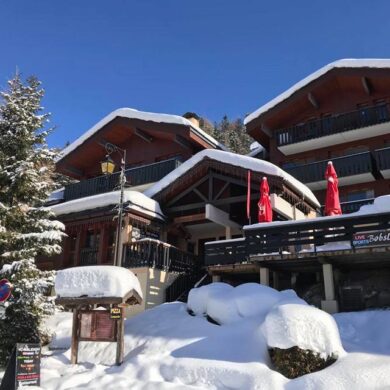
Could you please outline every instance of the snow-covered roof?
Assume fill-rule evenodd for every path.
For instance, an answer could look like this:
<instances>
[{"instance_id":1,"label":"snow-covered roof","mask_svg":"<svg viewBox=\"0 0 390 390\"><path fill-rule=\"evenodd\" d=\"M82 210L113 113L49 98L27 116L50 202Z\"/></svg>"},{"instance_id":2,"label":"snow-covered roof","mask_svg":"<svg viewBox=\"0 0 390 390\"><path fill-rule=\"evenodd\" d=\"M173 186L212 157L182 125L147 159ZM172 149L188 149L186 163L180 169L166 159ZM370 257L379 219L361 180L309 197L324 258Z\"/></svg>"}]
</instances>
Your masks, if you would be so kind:
<instances>
[{"instance_id":1,"label":"snow-covered roof","mask_svg":"<svg viewBox=\"0 0 390 390\"><path fill-rule=\"evenodd\" d=\"M142 299L142 290L139 281L135 275L128 269L120 267L104 265L105 266L88 266L68 268L57 272L55 282L55 289L58 296L62 298L67 297L118 297L123 298L130 292L134 290Z\"/></svg>"},{"instance_id":2,"label":"snow-covered roof","mask_svg":"<svg viewBox=\"0 0 390 390\"><path fill-rule=\"evenodd\" d=\"M116 205L119 203L120 195L120 191L114 191L82 198L50 206L50 208L57 216L66 214L79 212L112 205ZM158 202L137 191L125 190L124 195L124 202L128 210L139 212L145 215L164 220L164 216Z\"/></svg>"},{"instance_id":3,"label":"snow-covered roof","mask_svg":"<svg viewBox=\"0 0 390 390\"><path fill-rule=\"evenodd\" d=\"M330 71L337 68L390 68L390 59L342 59L331 63L321 68L303 79L282 93L247 116L244 121L245 125L249 123L264 113L268 111L290 97L296 92Z\"/></svg>"},{"instance_id":4,"label":"snow-covered roof","mask_svg":"<svg viewBox=\"0 0 390 390\"><path fill-rule=\"evenodd\" d=\"M78 147L104 126L117 117L121 117L159 123L176 124L187 126L196 134L211 145L226 151L226 147L204 131L182 116L167 114L145 112L130 108L120 108L110 113L68 146L62 151L58 159L59 161Z\"/></svg>"},{"instance_id":5,"label":"snow-covered roof","mask_svg":"<svg viewBox=\"0 0 390 390\"><path fill-rule=\"evenodd\" d=\"M152 197L164 189L177 179L193 168L197 164L204 159L208 159L244 168L256 172L260 172L266 175L271 175L280 177L305 198L318 207L320 207L320 204L314 194L308 187L280 168L270 162L229 152L217 150L212 150L208 149L200 152L193 156L148 189L145 191L145 195Z\"/></svg>"}]
</instances>

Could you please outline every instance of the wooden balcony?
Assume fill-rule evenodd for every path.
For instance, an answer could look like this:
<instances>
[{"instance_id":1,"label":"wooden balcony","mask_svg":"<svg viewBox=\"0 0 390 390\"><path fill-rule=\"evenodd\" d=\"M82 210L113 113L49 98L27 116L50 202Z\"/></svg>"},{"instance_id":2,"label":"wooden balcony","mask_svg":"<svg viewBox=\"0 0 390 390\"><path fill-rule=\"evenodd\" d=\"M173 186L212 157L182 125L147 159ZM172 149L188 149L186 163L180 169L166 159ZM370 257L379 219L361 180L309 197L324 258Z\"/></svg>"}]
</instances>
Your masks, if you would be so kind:
<instances>
[{"instance_id":1,"label":"wooden balcony","mask_svg":"<svg viewBox=\"0 0 390 390\"><path fill-rule=\"evenodd\" d=\"M153 239L145 239L129 243L124 246L122 262L122 266L128 268L149 267L171 272L184 273L190 273L200 268L200 263L196 255L182 251L175 247Z\"/></svg>"},{"instance_id":2,"label":"wooden balcony","mask_svg":"<svg viewBox=\"0 0 390 390\"><path fill-rule=\"evenodd\" d=\"M378 168L385 179L390 179L390 147L389 147L381 149L375 151L375 156L378 166Z\"/></svg>"},{"instance_id":3,"label":"wooden balcony","mask_svg":"<svg viewBox=\"0 0 390 390\"><path fill-rule=\"evenodd\" d=\"M349 261L353 262L357 254L361 253L360 260L364 262L372 251L376 251L383 261L388 261L390 249L390 211L376 214L355 215L340 217L323 217L307 220L278 222L249 227L244 230L245 235L244 239L210 242L205 245L205 266L221 266L272 260L276 266L276 260L286 260L298 262L302 259L330 255L334 256L336 252L349 256ZM376 233L374 232L382 232L386 239L380 239L371 247L359 247L356 243L357 237Z\"/></svg>"},{"instance_id":4,"label":"wooden balcony","mask_svg":"<svg viewBox=\"0 0 390 390\"><path fill-rule=\"evenodd\" d=\"M376 180L374 174L377 174L377 170L374 158L370 152L360 153L331 159L334 165L339 179L339 186L363 183ZM285 168L286 171L313 190L320 190L326 188L325 171L329 160L325 160L289 168Z\"/></svg>"},{"instance_id":5,"label":"wooden balcony","mask_svg":"<svg viewBox=\"0 0 390 390\"><path fill-rule=\"evenodd\" d=\"M119 172L109 175L105 175L85 180L65 186L64 195L64 201L67 201L80 198L107 192L114 190L118 186L119 178ZM136 186L148 183L152 183L158 181L180 165L181 163L179 159L175 158L159 162L129 169L126 170L127 183L132 186Z\"/></svg>"},{"instance_id":6,"label":"wooden balcony","mask_svg":"<svg viewBox=\"0 0 390 390\"><path fill-rule=\"evenodd\" d=\"M337 144L354 141L389 133L390 112L387 104L380 104L358 110L325 117L299 124L289 128L278 130L275 135L278 148L287 155L303 152L309 150L318 149Z\"/></svg>"}]
</instances>

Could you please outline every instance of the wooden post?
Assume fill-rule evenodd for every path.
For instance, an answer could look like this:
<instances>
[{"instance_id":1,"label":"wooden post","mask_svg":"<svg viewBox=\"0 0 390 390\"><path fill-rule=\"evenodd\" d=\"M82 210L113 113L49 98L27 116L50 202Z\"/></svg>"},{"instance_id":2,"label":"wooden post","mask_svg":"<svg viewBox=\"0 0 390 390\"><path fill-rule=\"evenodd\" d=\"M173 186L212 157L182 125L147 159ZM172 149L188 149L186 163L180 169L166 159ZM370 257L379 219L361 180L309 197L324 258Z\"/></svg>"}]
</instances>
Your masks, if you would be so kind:
<instances>
[{"instance_id":1,"label":"wooden post","mask_svg":"<svg viewBox=\"0 0 390 390\"><path fill-rule=\"evenodd\" d=\"M74 308L73 311L72 335L71 344L71 363L73 364L77 364L78 360L78 355L79 335L79 320L78 316L79 312L78 308Z\"/></svg>"},{"instance_id":2,"label":"wooden post","mask_svg":"<svg viewBox=\"0 0 390 390\"><path fill-rule=\"evenodd\" d=\"M116 361L116 365L120 366L123 362L124 354L124 310L121 306L120 308L121 312L121 317L120 319L116 321L117 331L117 342Z\"/></svg>"}]
</instances>

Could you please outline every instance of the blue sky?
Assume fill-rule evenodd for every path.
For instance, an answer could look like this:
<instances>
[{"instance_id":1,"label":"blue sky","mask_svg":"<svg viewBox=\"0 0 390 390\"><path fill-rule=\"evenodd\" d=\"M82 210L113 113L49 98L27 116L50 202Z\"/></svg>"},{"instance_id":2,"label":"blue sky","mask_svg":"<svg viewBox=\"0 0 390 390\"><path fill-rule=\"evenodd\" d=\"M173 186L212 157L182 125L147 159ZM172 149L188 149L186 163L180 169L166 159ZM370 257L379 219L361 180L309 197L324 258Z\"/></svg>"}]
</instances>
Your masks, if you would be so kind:
<instances>
[{"instance_id":1,"label":"blue sky","mask_svg":"<svg viewBox=\"0 0 390 390\"><path fill-rule=\"evenodd\" d=\"M24 75L36 74L43 82L47 93L43 104L52 114L52 122L58 128L50 138L51 146L61 146L67 141L72 141L112 110L126 106L148 111L182 114L187 111L193 111L212 120L220 120L225 113L232 118L243 117L313 71L328 63L341 58L370 57L390 57L390 3L386 0L365 1L361 0L296 1L226 0L65 0L0 0L0 88L4 87L8 78L12 77L17 66Z\"/></svg>"}]
</instances>

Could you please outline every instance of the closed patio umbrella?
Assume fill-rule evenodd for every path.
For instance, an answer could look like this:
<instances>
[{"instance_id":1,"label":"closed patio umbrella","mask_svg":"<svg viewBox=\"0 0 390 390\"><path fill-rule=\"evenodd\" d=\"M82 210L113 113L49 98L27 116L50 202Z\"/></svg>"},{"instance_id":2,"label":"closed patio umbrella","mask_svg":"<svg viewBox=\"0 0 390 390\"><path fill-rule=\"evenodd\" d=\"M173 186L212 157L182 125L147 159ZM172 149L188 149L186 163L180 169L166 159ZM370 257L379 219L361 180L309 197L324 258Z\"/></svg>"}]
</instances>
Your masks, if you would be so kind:
<instances>
[{"instance_id":1,"label":"closed patio umbrella","mask_svg":"<svg viewBox=\"0 0 390 390\"><path fill-rule=\"evenodd\" d=\"M270 200L269 191L269 187L268 182L266 177L263 177L263 178L260 185L260 198L258 204L258 222L271 222L272 220L272 208Z\"/></svg>"},{"instance_id":2,"label":"closed patio umbrella","mask_svg":"<svg viewBox=\"0 0 390 390\"><path fill-rule=\"evenodd\" d=\"M338 215L342 214L339 197L338 182L337 174L331 161L329 161L327 167L326 174L325 172L325 177L327 181L327 188L325 204L325 215L329 216Z\"/></svg>"}]
</instances>

